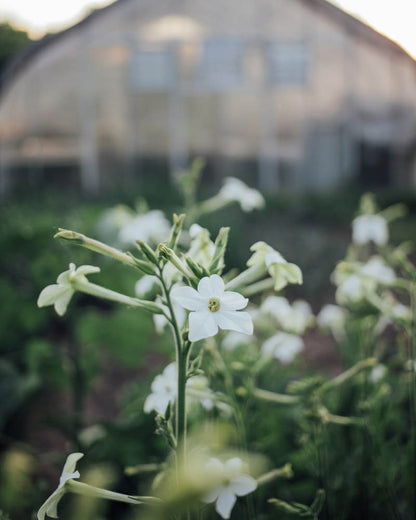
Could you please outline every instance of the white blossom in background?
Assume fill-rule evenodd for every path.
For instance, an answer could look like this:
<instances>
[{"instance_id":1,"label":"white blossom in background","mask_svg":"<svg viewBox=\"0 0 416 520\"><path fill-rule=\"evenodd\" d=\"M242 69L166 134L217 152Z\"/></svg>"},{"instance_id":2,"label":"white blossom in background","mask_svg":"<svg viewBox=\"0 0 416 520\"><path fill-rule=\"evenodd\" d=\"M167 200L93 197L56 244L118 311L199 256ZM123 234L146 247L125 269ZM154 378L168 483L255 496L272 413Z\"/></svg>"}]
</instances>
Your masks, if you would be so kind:
<instances>
[{"instance_id":1,"label":"white blossom in background","mask_svg":"<svg viewBox=\"0 0 416 520\"><path fill-rule=\"evenodd\" d=\"M285 332L280 331L266 340L263 344L261 351L262 356L269 358L273 357L279 360L283 364L290 364L295 358L304 348L304 343L302 338L294 334L290 334Z\"/></svg>"},{"instance_id":2,"label":"white blossom in background","mask_svg":"<svg viewBox=\"0 0 416 520\"><path fill-rule=\"evenodd\" d=\"M352 223L353 230L352 237L354 243L361 245L368 243L372 241L377 245L384 246L388 241L388 227L386 219L380 215L362 215L355 218Z\"/></svg>"},{"instance_id":3,"label":"white blossom in background","mask_svg":"<svg viewBox=\"0 0 416 520\"><path fill-rule=\"evenodd\" d=\"M242 345L246 345L251 343L251 338L245 334L238 332L231 331L226 334L221 344L224 349L229 351L233 350L237 347Z\"/></svg>"},{"instance_id":4,"label":"white blossom in background","mask_svg":"<svg viewBox=\"0 0 416 520\"><path fill-rule=\"evenodd\" d=\"M186 255L196 262L203 266L208 267L211 261L215 251L215 245L210 238L210 234L208 230L196 224L192 224L189 231L189 234L191 238L191 242L190 247Z\"/></svg>"},{"instance_id":5,"label":"white blossom in background","mask_svg":"<svg viewBox=\"0 0 416 520\"><path fill-rule=\"evenodd\" d=\"M303 300L298 300L290 304L286 297L270 296L265 299L260 308L260 310L273 316L277 321L281 328L288 332L295 334L303 334L308 327L312 324L313 318L312 310L309 304Z\"/></svg>"},{"instance_id":6,"label":"white blossom in background","mask_svg":"<svg viewBox=\"0 0 416 520\"><path fill-rule=\"evenodd\" d=\"M168 320L166 318L163 314L153 314L153 320L155 327L156 332L161 335L163 334L165 329L169 324ZM181 328L184 326L186 319L186 313L182 306L174 302L173 303L173 309L179 327ZM170 312L169 308L161 303L160 297L157 297L155 301L156 301L165 312L168 316Z\"/></svg>"},{"instance_id":7,"label":"white blossom in background","mask_svg":"<svg viewBox=\"0 0 416 520\"><path fill-rule=\"evenodd\" d=\"M162 211L158 210L152 210L144 214L133 217L120 229L118 238L121 243L128 245L134 245L137 240L141 240L147 243L157 244L164 241L168 238L170 231L170 226L169 222L165 217Z\"/></svg>"},{"instance_id":8,"label":"white blossom in background","mask_svg":"<svg viewBox=\"0 0 416 520\"><path fill-rule=\"evenodd\" d=\"M159 280L156 276L144 274L136 283L135 286L135 293L137 297L142 298L146 297L148 294L153 292L155 288L160 286Z\"/></svg>"},{"instance_id":9,"label":"white blossom in background","mask_svg":"<svg viewBox=\"0 0 416 520\"><path fill-rule=\"evenodd\" d=\"M250 212L255 209L261 209L265 206L265 202L264 198L258 190L251 188L238 178L232 177L226 177L224 183L218 194L219 197L227 201L235 201L239 203L243 212Z\"/></svg>"},{"instance_id":10,"label":"white blossom in background","mask_svg":"<svg viewBox=\"0 0 416 520\"><path fill-rule=\"evenodd\" d=\"M76 464L84 455L81 453L72 453L67 457L60 479L58 487L47 499L40 508L37 514L38 520L45 520L45 515L54 518L58 518L57 507L60 500L65 493L65 484L72 479L77 479L80 477L80 473L76 469Z\"/></svg>"},{"instance_id":11,"label":"white blossom in background","mask_svg":"<svg viewBox=\"0 0 416 520\"><path fill-rule=\"evenodd\" d=\"M38 298L37 303L38 307L53 305L58 315L63 316L67 309L67 307L75 291L73 287L73 282L78 281L76 282L88 283L86 275L100 272L100 268L95 266L85 265L76 268L75 263L70 263L68 270L60 274L57 279L57 284L53 284L46 287L42 290Z\"/></svg>"},{"instance_id":12,"label":"white blossom in background","mask_svg":"<svg viewBox=\"0 0 416 520\"><path fill-rule=\"evenodd\" d=\"M164 369L162 374L156 376L151 385L151 394L146 399L144 405L144 412L149 413L155 411L163 416L170 402L173 406L177 396L177 368L175 363L171 363Z\"/></svg>"},{"instance_id":13,"label":"white blossom in background","mask_svg":"<svg viewBox=\"0 0 416 520\"><path fill-rule=\"evenodd\" d=\"M145 413L149 413L155 411L159 414L163 415L165 414L169 404L174 405L177 398L177 367L175 361L166 367L163 372L155 377L151 385L151 392L145 401L144 406ZM211 410L215 407L229 411L229 407L225 403L221 403L218 399L218 396L208 387L208 379L202 375L197 375L189 378L186 384L186 391L188 398L188 404L192 406L199 403L205 410Z\"/></svg>"},{"instance_id":14,"label":"white blossom in background","mask_svg":"<svg viewBox=\"0 0 416 520\"><path fill-rule=\"evenodd\" d=\"M372 256L365 265L359 263L349 264L341 263L335 270L332 277L332 281L337 285L336 298L337 302L341 304L345 304L349 302L356 302L365 299L366 295L377 290L378 286L388 286L394 284L396 277L394 270L387 265L381 257L377 256Z\"/></svg>"},{"instance_id":15,"label":"white blossom in background","mask_svg":"<svg viewBox=\"0 0 416 520\"><path fill-rule=\"evenodd\" d=\"M263 241L259 241L252 245L249 250L254 251L254 253L247 262L247 266L250 267L257 265L265 265L270 275L274 281L274 288L276 291L281 289L290 283L297 284L302 284L302 273L299 267L295 264L287 262L280 253Z\"/></svg>"},{"instance_id":16,"label":"white blossom in background","mask_svg":"<svg viewBox=\"0 0 416 520\"><path fill-rule=\"evenodd\" d=\"M235 457L223 462L216 458L211 458L208 462L203 470L211 476L214 475L221 484L210 491L203 499L204 502L209 503L215 502L215 510L223 519L229 519L238 496L244 496L252 492L257 488L257 481L249 475L244 473L244 466L242 461L239 457Z\"/></svg>"},{"instance_id":17,"label":"white blossom in background","mask_svg":"<svg viewBox=\"0 0 416 520\"><path fill-rule=\"evenodd\" d=\"M344 333L345 325L348 313L347 310L337 305L331 304L326 304L321 310L317 316L316 321L318 326L322 329L329 329L336 338L340 338Z\"/></svg>"},{"instance_id":18,"label":"white blossom in background","mask_svg":"<svg viewBox=\"0 0 416 520\"><path fill-rule=\"evenodd\" d=\"M380 363L373 367L369 374L369 379L372 383L376 383L383 379L386 376L387 372L387 367Z\"/></svg>"},{"instance_id":19,"label":"white blossom in background","mask_svg":"<svg viewBox=\"0 0 416 520\"><path fill-rule=\"evenodd\" d=\"M192 311L189 315L189 339L193 342L206 338L214 336L218 332L218 328L226 330L232 330L251 335L253 332L253 324L251 316L246 312L240 312L248 305L248 299L236 292L224 290L224 283L221 277L215 274L201 279L198 285L198 290L188 287L176 287L172 290L171 295L174 302L186 309Z\"/></svg>"}]
</instances>

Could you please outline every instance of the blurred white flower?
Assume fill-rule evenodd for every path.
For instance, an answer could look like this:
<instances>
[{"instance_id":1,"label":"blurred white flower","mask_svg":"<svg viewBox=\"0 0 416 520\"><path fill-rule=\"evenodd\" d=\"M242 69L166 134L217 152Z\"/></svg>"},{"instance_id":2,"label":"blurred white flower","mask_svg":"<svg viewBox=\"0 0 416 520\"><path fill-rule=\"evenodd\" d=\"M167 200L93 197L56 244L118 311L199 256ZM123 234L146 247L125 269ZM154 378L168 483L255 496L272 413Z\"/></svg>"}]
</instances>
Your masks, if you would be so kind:
<instances>
[{"instance_id":1,"label":"blurred white flower","mask_svg":"<svg viewBox=\"0 0 416 520\"><path fill-rule=\"evenodd\" d=\"M386 219L380 215L369 215L368 214L359 216L354 219L352 224L353 230L352 238L354 243L361 245L365 244L371 241L378 245L385 245L388 241L388 227Z\"/></svg>"},{"instance_id":2,"label":"blurred white flower","mask_svg":"<svg viewBox=\"0 0 416 520\"><path fill-rule=\"evenodd\" d=\"M177 367L175 361L166 367L161 374L157 375L154 379L151 386L151 393L146 399L144 405L144 412L149 413L154 410L159 414L164 415L169 404L174 405L177 398L177 387L178 383L177 378ZM217 406L226 409L227 405L218 401L216 394L208 387L208 379L202 375L198 375L188 378L186 385L186 392L188 399L190 405L198 403L207 410L211 410Z\"/></svg>"},{"instance_id":3,"label":"blurred white flower","mask_svg":"<svg viewBox=\"0 0 416 520\"><path fill-rule=\"evenodd\" d=\"M218 333L218 328L226 330L232 330L248 334L252 334L253 330L253 323L250 315L246 312L239 312L247 306L248 300L238 293L224 290L224 283L221 277L214 274L209 277L205 277L201 279L198 285L198 290L188 287L182 287L174 288L171 293L173 301L188 310L193 311L189 315L189 339L193 342L213 336Z\"/></svg>"},{"instance_id":4,"label":"blurred white flower","mask_svg":"<svg viewBox=\"0 0 416 520\"><path fill-rule=\"evenodd\" d=\"M298 300L292 303L292 306L287 299L283 297L270 296L265 299L260 308L260 310L273 316L284 330L296 334L303 334L309 325L311 325L313 318L312 310L309 304L303 300Z\"/></svg>"},{"instance_id":5,"label":"blurred white flower","mask_svg":"<svg viewBox=\"0 0 416 520\"><path fill-rule=\"evenodd\" d=\"M228 177L224 179L224 184L217 195L223 199L229 201L235 201L239 203L243 212L250 212L255 209L260 209L264 207L265 203L264 198L258 190L251 188L238 178L232 177Z\"/></svg>"},{"instance_id":6,"label":"blurred white flower","mask_svg":"<svg viewBox=\"0 0 416 520\"><path fill-rule=\"evenodd\" d=\"M327 304L321 310L317 316L316 320L319 327L323 329L329 329L336 338L343 334L347 316L347 310L337 305Z\"/></svg>"},{"instance_id":7,"label":"blurred white flower","mask_svg":"<svg viewBox=\"0 0 416 520\"><path fill-rule=\"evenodd\" d=\"M190 247L186 255L191 258L195 262L200 264L203 266L208 267L211 261L215 251L215 244L210 239L210 234L208 230L202 227L197 224L193 224L190 229L189 232L191 239Z\"/></svg>"},{"instance_id":8,"label":"blurred white flower","mask_svg":"<svg viewBox=\"0 0 416 520\"><path fill-rule=\"evenodd\" d=\"M119 232L119 241L124 244L134 245L137 240L141 240L147 243L151 243L155 244L164 241L168 238L170 231L170 225L168 221L161 210L152 210L147 213L135 216L122 226Z\"/></svg>"},{"instance_id":9,"label":"blurred white flower","mask_svg":"<svg viewBox=\"0 0 416 520\"><path fill-rule=\"evenodd\" d=\"M58 315L62 316L66 311L68 305L75 291L73 284L75 281L83 283L88 283L86 275L99 272L101 268L88 265L81 266L77 268L74 263L69 263L69 270L68 270L60 274L57 279L57 284L53 284L46 287L42 290L38 298L37 303L38 307L53 305Z\"/></svg>"},{"instance_id":10,"label":"blurred white flower","mask_svg":"<svg viewBox=\"0 0 416 520\"><path fill-rule=\"evenodd\" d=\"M251 342L251 338L246 335L239 332L232 331L227 333L222 342L222 347L226 350L230 351L241 345L246 345Z\"/></svg>"},{"instance_id":11,"label":"blurred white flower","mask_svg":"<svg viewBox=\"0 0 416 520\"><path fill-rule=\"evenodd\" d=\"M223 519L229 519L237 498L237 496L244 496L254 491L257 487L257 483L255 479L244 473L243 464L242 459L235 457L223 462L216 458L211 458L205 466L204 471L211 475L215 475L221 484L210 491L203 499L204 502L209 503L215 502L215 510Z\"/></svg>"},{"instance_id":12,"label":"blurred white flower","mask_svg":"<svg viewBox=\"0 0 416 520\"><path fill-rule=\"evenodd\" d=\"M163 334L165 327L170 324L163 314L153 314L153 318L155 329L158 334ZM186 313L182 306L174 302L173 303L173 309L179 327L181 328L184 326L186 319ZM160 297L157 297L155 300L168 316L170 312L169 308L161 303Z\"/></svg>"},{"instance_id":13,"label":"blurred white flower","mask_svg":"<svg viewBox=\"0 0 416 520\"><path fill-rule=\"evenodd\" d=\"M375 365L370 372L369 376L369 380L373 383L377 383L379 381L384 378L387 373L387 367L380 363L376 365Z\"/></svg>"},{"instance_id":14,"label":"blurred white flower","mask_svg":"<svg viewBox=\"0 0 416 520\"><path fill-rule=\"evenodd\" d=\"M153 291L155 286L159 286L159 281L157 277L152 275L144 275L135 283L135 293L137 297L142 298L144 297Z\"/></svg>"},{"instance_id":15,"label":"blurred white flower","mask_svg":"<svg viewBox=\"0 0 416 520\"><path fill-rule=\"evenodd\" d=\"M336 294L336 299L338 303L343 304L350 302L356 302L365 298L369 292L375 292L379 285L390 285L394 283L396 279L395 271L387 265L381 257L377 256L372 256L366 264L355 263L351 264L342 263L338 265L333 274L332 280L338 287Z\"/></svg>"},{"instance_id":16,"label":"blurred white flower","mask_svg":"<svg viewBox=\"0 0 416 520\"><path fill-rule=\"evenodd\" d=\"M279 360L283 364L289 364L295 359L296 355L302 351L304 347L304 343L301 337L296 335L280 331L265 341L261 350L262 355L269 358L274 357Z\"/></svg>"},{"instance_id":17,"label":"blurred white flower","mask_svg":"<svg viewBox=\"0 0 416 520\"><path fill-rule=\"evenodd\" d=\"M156 376L151 385L151 394L146 399L144 405L144 412L149 413L155 411L163 416L170 402L172 404L175 402L177 394L177 370L176 363L171 363L164 369L162 374Z\"/></svg>"},{"instance_id":18,"label":"blurred white flower","mask_svg":"<svg viewBox=\"0 0 416 520\"><path fill-rule=\"evenodd\" d=\"M79 472L75 470L76 468L76 464L84 455L81 453L72 453L67 457L60 479L58 487L47 499L40 508L37 514L38 520L45 520L45 515L54 518L58 518L57 507L60 500L65 493L65 484L70 480L79 478L80 476Z\"/></svg>"},{"instance_id":19,"label":"blurred white flower","mask_svg":"<svg viewBox=\"0 0 416 520\"><path fill-rule=\"evenodd\" d=\"M247 266L249 267L260 264L264 264L275 283L274 288L275 290L279 290L286 286L289 283L298 284L302 284L302 273L299 267L295 264L287 262L280 253L263 241L259 241L252 245L249 250L254 251L254 253L247 262Z\"/></svg>"}]
</instances>

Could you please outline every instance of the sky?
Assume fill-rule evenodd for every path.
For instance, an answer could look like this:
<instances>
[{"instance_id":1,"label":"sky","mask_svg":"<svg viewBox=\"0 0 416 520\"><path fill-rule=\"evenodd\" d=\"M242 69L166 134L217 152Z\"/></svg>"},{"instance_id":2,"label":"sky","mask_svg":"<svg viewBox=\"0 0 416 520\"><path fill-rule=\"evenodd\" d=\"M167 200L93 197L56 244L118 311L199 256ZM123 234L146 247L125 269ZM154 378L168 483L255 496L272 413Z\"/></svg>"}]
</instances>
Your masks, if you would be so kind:
<instances>
[{"instance_id":1,"label":"sky","mask_svg":"<svg viewBox=\"0 0 416 520\"><path fill-rule=\"evenodd\" d=\"M40 38L47 32L56 32L76 23L86 16L92 9L102 7L113 2L113 0L0 0L0 20L6 20L16 27L27 30L32 38ZM415 28L416 10L416 0L330 0L352 14L356 16L397 42L416 58L416 32Z\"/></svg>"}]
</instances>

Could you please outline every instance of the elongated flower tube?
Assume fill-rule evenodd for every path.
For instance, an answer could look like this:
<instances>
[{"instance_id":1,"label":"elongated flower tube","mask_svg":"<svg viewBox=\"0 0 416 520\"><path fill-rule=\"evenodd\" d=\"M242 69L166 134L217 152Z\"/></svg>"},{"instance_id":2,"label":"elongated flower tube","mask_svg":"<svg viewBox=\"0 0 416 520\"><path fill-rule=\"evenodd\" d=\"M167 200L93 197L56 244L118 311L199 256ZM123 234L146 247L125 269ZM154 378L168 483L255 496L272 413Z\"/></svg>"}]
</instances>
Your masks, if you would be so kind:
<instances>
[{"instance_id":1,"label":"elongated flower tube","mask_svg":"<svg viewBox=\"0 0 416 520\"><path fill-rule=\"evenodd\" d=\"M156 314L164 314L164 310L159 306L153 302L130 297L89 282L85 275L101 271L98 267L85 265L76 268L75 264L71 263L68 270L60 274L57 279L57 283L45 287L39 295L37 303L38 307L53 305L58 315L62 316L66 311L68 305L75 291L79 291L101 298L125 304L130 306L142 308Z\"/></svg>"},{"instance_id":2,"label":"elongated flower tube","mask_svg":"<svg viewBox=\"0 0 416 520\"><path fill-rule=\"evenodd\" d=\"M240 332L247 334L253 334L253 324L251 316L246 312L239 312L247 306L249 300L238 293L224 290L224 283L221 277L214 274L209 277L205 277L201 279L198 285L198 290L188 287L182 287L174 288L171 294L173 300L186 309L192 311L189 315L189 338L192 342L213 336L218 333L218 328Z\"/></svg>"},{"instance_id":3,"label":"elongated flower tube","mask_svg":"<svg viewBox=\"0 0 416 520\"><path fill-rule=\"evenodd\" d=\"M80 473L76 469L76 464L84 455L81 453L72 453L67 457L60 479L57 489L47 498L38 511L37 516L37 520L45 520L45 517L58 518L58 503L66 492L70 492L94 498L98 498L128 503L136 505L139 504L156 504L161 502L157 497L137 496L132 496L114 492L84 483L78 482L74 480L80 478Z\"/></svg>"}]
</instances>

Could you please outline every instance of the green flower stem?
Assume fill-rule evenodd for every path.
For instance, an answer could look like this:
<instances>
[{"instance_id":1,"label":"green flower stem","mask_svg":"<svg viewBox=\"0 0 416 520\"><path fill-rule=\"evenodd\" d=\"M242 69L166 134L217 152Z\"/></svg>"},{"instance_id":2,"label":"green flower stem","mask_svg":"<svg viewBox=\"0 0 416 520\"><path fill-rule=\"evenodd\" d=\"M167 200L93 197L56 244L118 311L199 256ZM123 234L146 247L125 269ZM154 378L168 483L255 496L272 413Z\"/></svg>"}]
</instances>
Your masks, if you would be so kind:
<instances>
[{"instance_id":1,"label":"green flower stem","mask_svg":"<svg viewBox=\"0 0 416 520\"><path fill-rule=\"evenodd\" d=\"M332 388L339 386L363 370L372 368L377 362L377 358L367 358L357 363L349 369L343 372L334 378L330 380L325 383L317 390L319 393L323 393Z\"/></svg>"},{"instance_id":2,"label":"green flower stem","mask_svg":"<svg viewBox=\"0 0 416 520\"><path fill-rule=\"evenodd\" d=\"M119 493L100 488L87 484L72 479L67 481L66 486L68 491L85 496L90 496L88 497L105 499L132 504L160 504L161 500L155 497L147 496L132 496Z\"/></svg>"},{"instance_id":3,"label":"green flower stem","mask_svg":"<svg viewBox=\"0 0 416 520\"><path fill-rule=\"evenodd\" d=\"M268 483L278 478L282 478L289 479L293 478L294 475L291 463L288 463L283 466L270 471L270 472L264 474L257 478L257 484L260 486Z\"/></svg>"},{"instance_id":4,"label":"green flower stem","mask_svg":"<svg viewBox=\"0 0 416 520\"><path fill-rule=\"evenodd\" d=\"M283 404L291 404L298 403L300 400L298 396L294 396L290 395L276 393L258 388L253 388L253 395L258 398L264 400L276 403Z\"/></svg>"},{"instance_id":5,"label":"green flower stem","mask_svg":"<svg viewBox=\"0 0 416 520\"><path fill-rule=\"evenodd\" d=\"M120 261L130 266L136 267L134 260L131 256L101 242L90 238L80 233L74 231L62 229L60 228L58 233L54 234L54 238L60 238L74 243L77 245L82 246L88 249L110 257Z\"/></svg>"},{"instance_id":6,"label":"green flower stem","mask_svg":"<svg viewBox=\"0 0 416 520\"><path fill-rule=\"evenodd\" d=\"M144 309L155 314L160 314L165 315L163 309L156 304L152 302L131 297L122 294L92 283L75 280L72 283L73 288L78 291L101 298L135 307Z\"/></svg>"},{"instance_id":7,"label":"green flower stem","mask_svg":"<svg viewBox=\"0 0 416 520\"><path fill-rule=\"evenodd\" d=\"M210 198L198 204L194 207L194 212L192 216L195 218L200 216L206 214L212 213L229 205L232 201L231 201L217 195Z\"/></svg>"},{"instance_id":8,"label":"green flower stem","mask_svg":"<svg viewBox=\"0 0 416 520\"><path fill-rule=\"evenodd\" d=\"M274 285L274 280L271 278L267 278L265 279L260 281L252 284L242 289L241 293L246 297L248 297L261 292L271 289L273 289Z\"/></svg>"},{"instance_id":9,"label":"green flower stem","mask_svg":"<svg viewBox=\"0 0 416 520\"><path fill-rule=\"evenodd\" d=\"M256 282L263 276L267 273L267 269L265 264L261 263L250 267L241 273L236 277L225 285L225 290L234 290L242 286L246 286L255 282Z\"/></svg>"}]
</instances>

